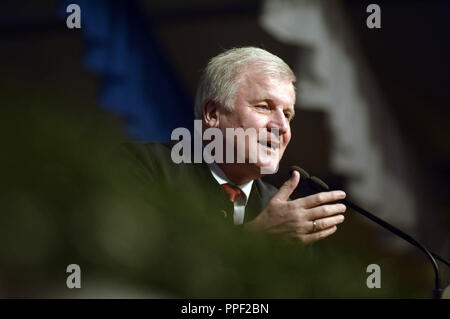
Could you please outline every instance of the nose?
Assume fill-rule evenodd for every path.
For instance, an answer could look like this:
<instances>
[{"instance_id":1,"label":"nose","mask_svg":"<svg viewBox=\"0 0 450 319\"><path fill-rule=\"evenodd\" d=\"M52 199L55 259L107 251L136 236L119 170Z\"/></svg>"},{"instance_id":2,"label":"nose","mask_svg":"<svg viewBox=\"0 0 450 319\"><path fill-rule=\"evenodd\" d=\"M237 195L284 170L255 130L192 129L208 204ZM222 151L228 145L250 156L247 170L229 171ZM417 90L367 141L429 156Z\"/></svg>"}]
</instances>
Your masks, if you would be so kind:
<instances>
[{"instance_id":1,"label":"nose","mask_svg":"<svg viewBox=\"0 0 450 319\"><path fill-rule=\"evenodd\" d=\"M283 135L289 131L289 123L284 114L283 110L278 109L274 112L272 112L272 116L267 126L269 130L274 129L278 129L279 133L279 135Z\"/></svg>"}]
</instances>

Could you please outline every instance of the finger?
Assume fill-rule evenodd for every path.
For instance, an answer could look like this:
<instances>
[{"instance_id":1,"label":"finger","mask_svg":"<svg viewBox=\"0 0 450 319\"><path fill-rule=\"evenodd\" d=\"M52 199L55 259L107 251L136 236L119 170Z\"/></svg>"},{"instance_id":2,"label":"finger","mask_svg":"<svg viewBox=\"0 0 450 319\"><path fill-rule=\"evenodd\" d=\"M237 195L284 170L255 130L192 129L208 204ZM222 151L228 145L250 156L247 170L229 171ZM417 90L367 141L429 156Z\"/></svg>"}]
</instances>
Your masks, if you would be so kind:
<instances>
[{"instance_id":1,"label":"finger","mask_svg":"<svg viewBox=\"0 0 450 319\"><path fill-rule=\"evenodd\" d=\"M346 206L343 204L338 203L340 204L333 204L323 205L313 208L307 210L306 212L306 216L308 220L316 220L321 218L343 213L346 211Z\"/></svg>"},{"instance_id":2,"label":"finger","mask_svg":"<svg viewBox=\"0 0 450 319\"><path fill-rule=\"evenodd\" d=\"M306 208L312 208L326 203L344 199L346 196L345 192L339 190L339 191L322 192L299 199L295 200L303 203L303 207Z\"/></svg>"},{"instance_id":3,"label":"finger","mask_svg":"<svg viewBox=\"0 0 450 319\"><path fill-rule=\"evenodd\" d=\"M280 188L278 192L274 195L273 199L276 200L283 201L287 201L297 186L300 180L300 175L297 171L293 171L291 176Z\"/></svg>"},{"instance_id":4,"label":"finger","mask_svg":"<svg viewBox=\"0 0 450 319\"><path fill-rule=\"evenodd\" d=\"M303 242L309 244L325 238L335 233L337 229L337 226L335 225L326 229L321 230L314 233L303 235Z\"/></svg>"},{"instance_id":5,"label":"finger","mask_svg":"<svg viewBox=\"0 0 450 319\"><path fill-rule=\"evenodd\" d=\"M343 215L335 215L335 216L318 219L314 221L316 225L316 232L319 231L324 230L331 227L342 223L344 220L345 219Z\"/></svg>"}]
</instances>

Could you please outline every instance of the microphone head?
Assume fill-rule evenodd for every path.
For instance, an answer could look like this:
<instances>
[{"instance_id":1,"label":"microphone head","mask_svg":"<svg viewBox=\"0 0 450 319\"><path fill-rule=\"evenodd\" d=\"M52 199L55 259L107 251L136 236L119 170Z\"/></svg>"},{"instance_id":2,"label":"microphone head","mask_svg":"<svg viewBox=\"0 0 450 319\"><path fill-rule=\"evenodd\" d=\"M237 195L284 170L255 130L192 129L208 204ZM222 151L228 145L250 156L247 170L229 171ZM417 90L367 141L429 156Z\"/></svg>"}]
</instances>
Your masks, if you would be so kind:
<instances>
[{"instance_id":1,"label":"microphone head","mask_svg":"<svg viewBox=\"0 0 450 319\"><path fill-rule=\"evenodd\" d=\"M310 181L317 185L318 185L323 188L327 190L329 190L329 186L327 184L317 177L316 176L312 176L310 179Z\"/></svg>"},{"instance_id":2,"label":"microphone head","mask_svg":"<svg viewBox=\"0 0 450 319\"><path fill-rule=\"evenodd\" d=\"M310 177L309 173L305 170L301 168L298 166L291 166L289 170L290 175L292 175L293 171L298 171L301 177L301 179L309 179Z\"/></svg>"}]
</instances>

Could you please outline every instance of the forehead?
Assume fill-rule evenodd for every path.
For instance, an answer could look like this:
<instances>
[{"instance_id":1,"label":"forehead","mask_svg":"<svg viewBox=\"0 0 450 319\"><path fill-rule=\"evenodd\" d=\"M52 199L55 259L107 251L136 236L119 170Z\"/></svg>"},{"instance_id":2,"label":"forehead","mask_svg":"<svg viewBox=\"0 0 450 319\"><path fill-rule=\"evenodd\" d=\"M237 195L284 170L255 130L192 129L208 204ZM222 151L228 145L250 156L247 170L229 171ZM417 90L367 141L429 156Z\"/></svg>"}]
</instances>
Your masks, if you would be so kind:
<instances>
[{"instance_id":1,"label":"forehead","mask_svg":"<svg viewBox=\"0 0 450 319\"><path fill-rule=\"evenodd\" d=\"M292 82L286 79L281 78L278 76L272 76L254 69L250 69L241 75L236 96L237 99L243 99L247 102L256 102L266 100L270 100L277 105L281 105L286 108L293 108L295 97L294 87Z\"/></svg>"}]
</instances>

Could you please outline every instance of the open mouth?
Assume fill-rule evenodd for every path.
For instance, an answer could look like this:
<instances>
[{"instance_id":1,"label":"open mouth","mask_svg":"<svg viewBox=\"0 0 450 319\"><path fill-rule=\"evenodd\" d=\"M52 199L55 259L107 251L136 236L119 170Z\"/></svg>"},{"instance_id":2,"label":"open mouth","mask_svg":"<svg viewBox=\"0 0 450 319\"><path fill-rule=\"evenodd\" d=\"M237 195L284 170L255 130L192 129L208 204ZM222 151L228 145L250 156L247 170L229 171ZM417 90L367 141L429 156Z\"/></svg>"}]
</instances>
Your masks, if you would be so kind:
<instances>
[{"instance_id":1,"label":"open mouth","mask_svg":"<svg viewBox=\"0 0 450 319\"><path fill-rule=\"evenodd\" d=\"M270 150L275 151L278 149L279 149L279 143L274 142L270 141L258 141L259 144L270 149Z\"/></svg>"}]
</instances>

